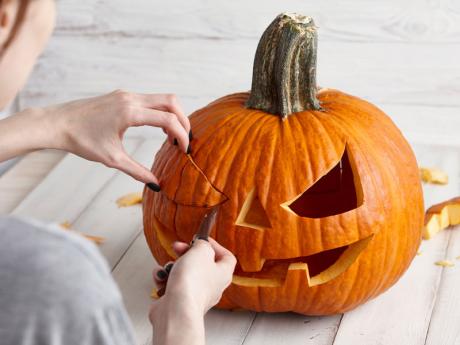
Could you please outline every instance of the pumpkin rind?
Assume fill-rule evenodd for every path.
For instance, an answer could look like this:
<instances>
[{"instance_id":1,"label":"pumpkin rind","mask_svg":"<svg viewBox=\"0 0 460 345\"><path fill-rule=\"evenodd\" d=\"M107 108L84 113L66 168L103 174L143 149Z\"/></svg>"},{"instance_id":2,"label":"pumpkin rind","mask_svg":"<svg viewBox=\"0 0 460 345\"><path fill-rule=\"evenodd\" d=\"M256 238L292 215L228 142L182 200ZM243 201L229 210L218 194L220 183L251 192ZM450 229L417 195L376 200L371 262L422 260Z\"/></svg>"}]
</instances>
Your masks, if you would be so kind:
<instances>
[{"instance_id":1,"label":"pumpkin rind","mask_svg":"<svg viewBox=\"0 0 460 345\"><path fill-rule=\"evenodd\" d=\"M321 89L316 94L321 110L307 109L288 116L282 121L278 117L261 110L246 108L250 93L239 93L223 97L189 116L194 134L192 155L188 157L167 141L157 154L152 170L160 179L161 193L156 193L144 188L144 229L147 241L156 259L161 265L172 259L168 242L176 239L189 242L194 234L202 217L213 204L220 204L216 225L210 235L235 254L239 269L249 272L259 271L266 260L278 260L309 256L355 243L370 238L355 260L344 272L322 284L309 286L306 264L299 263L290 265L282 286L246 286L237 277L224 294L219 307L226 308L241 308L259 311L291 311L312 315L320 315L344 312L383 292L396 282L407 268L416 253L420 243L423 224L423 199L417 164L411 148L393 122L379 109L366 101L333 89ZM312 186L339 162L345 149L348 154L355 178L360 180L362 205L341 214L320 218L301 217L281 206ZM258 229L236 221L250 192L255 193L269 221ZM190 163L198 169L190 168Z\"/></svg>"}]
</instances>

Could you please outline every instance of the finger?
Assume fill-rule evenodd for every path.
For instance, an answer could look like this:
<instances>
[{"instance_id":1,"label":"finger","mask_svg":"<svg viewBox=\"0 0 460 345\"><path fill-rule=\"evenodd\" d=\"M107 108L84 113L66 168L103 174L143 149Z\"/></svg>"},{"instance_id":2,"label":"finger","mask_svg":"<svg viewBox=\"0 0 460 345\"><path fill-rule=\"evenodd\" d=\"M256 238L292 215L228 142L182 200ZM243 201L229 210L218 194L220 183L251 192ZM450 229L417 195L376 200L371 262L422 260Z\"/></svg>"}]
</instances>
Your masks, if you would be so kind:
<instances>
[{"instance_id":1,"label":"finger","mask_svg":"<svg viewBox=\"0 0 460 345\"><path fill-rule=\"evenodd\" d=\"M177 241L175 241L172 245L172 247L175 253L179 256L183 255L190 247L190 245L186 243Z\"/></svg>"},{"instance_id":2,"label":"finger","mask_svg":"<svg viewBox=\"0 0 460 345\"><path fill-rule=\"evenodd\" d=\"M153 183L159 188L159 184L158 180L154 174L148 169L139 163L134 160L124 151L120 151L117 158L112 162L108 164L108 165L121 171L129 175L135 179L141 182L148 184Z\"/></svg>"},{"instance_id":3,"label":"finger","mask_svg":"<svg viewBox=\"0 0 460 345\"><path fill-rule=\"evenodd\" d=\"M174 94L139 94L139 96L143 105L149 108L161 110L176 114L179 121L188 134L191 128L190 122L188 118L182 108L177 98Z\"/></svg>"},{"instance_id":4,"label":"finger","mask_svg":"<svg viewBox=\"0 0 460 345\"><path fill-rule=\"evenodd\" d=\"M170 261L164 265L163 268L167 273L168 275L170 274L172 269L174 265L174 262Z\"/></svg>"},{"instance_id":5,"label":"finger","mask_svg":"<svg viewBox=\"0 0 460 345\"><path fill-rule=\"evenodd\" d=\"M203 254L207 256L211 260L215 261L215 252L211 246L210 245L208 241L201 239L196 239L193 244L188 251L191 252L201 255Z\"/></svg>"},{"instance_id":6,"label":"finger","mask_svg":"<svg viewBox=\"0 0 460 345\"><path fill-rule=\"evenodd\" d=\"M168 277L168 273L162 268L158 268L153 271L153 276L154 282L158 285L164 285Z\"/></svg>"},{"instance_id":7,"label":"finger","mask_svg":"<svg viewBox=\"0 0 460 345\"><path fill-rule=\"evenodd\" d=\"M168 135L178 140L179 146L184 152L187 152L189 144L189 134L180 123L176 115L172 113L163 111L146 108L139 108L134 111L129 120L129 126L141 126L148 125L157 127L161 127L167 131Z\"/></svg>"},{"instance_id":8,"label":"finger","mask_svg":"<svg viewBox=\"0 0 460 345\"><path fill-rule=\"evenodd\" d=\"M208 239L210 244L212 248L215 252L216 263L218 263L229 266L229 267L233 267L232 270L236 264L236 259L232 252L231 252L216 241L213 238L209 237Z\"/></svg>"}]
</instances>

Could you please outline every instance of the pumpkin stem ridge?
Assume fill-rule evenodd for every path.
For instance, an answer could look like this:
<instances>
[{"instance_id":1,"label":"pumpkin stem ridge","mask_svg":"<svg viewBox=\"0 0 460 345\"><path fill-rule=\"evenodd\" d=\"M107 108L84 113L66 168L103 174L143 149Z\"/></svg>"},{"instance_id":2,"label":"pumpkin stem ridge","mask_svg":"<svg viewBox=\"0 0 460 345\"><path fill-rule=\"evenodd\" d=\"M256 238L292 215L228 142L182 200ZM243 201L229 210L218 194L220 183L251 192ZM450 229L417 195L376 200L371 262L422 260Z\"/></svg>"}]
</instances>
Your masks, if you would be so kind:
<instances>
[{"instance_id":1,"label":"pumpkin stem ridge","mask_svg":"<svg viewBox=\"0 0 460 345\"><path fill-rule=\"evenodd\" d=\"M260 110L281 116L283 120L290 114L307 110L321 110L320 104L316 96L317 92L316 80L317 34L315 23L311 17L295 14L282 13L276 17L263 34L258 45L254 61L252 85L250 96L246 103L246 107Z\"/></svg>"}]
</instances>

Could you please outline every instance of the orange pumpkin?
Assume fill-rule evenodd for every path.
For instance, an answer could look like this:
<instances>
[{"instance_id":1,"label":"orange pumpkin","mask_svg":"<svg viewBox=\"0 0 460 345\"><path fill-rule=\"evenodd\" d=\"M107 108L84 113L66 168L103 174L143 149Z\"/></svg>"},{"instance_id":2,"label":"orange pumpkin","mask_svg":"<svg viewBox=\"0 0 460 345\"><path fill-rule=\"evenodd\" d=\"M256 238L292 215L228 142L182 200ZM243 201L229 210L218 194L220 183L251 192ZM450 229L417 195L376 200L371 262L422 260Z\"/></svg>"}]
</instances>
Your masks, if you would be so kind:
<instances>
[{"instance_id":1,"label":"orange pumpkin","mask_svg":"<svg viewBox=\"0 0 460 345\"><path fill-rule=\"evenodd\" d=\"M175 258L170 244L175 240L190 241L197 229L202 218L212 206L221 205L211 236L234 253L238 261L231 286L226 290L218 306L222 308L241 308L267 312L290 311L313 315L340 313L350 309L381 293L394 284L407 268L415 255L420 242L424 216L422 192L416 160L409 145L391 120L378 108L363 100L337 90L316 88L316 29L311 18L298 15L281 14L267 29L261 39L255 57L252 91L224 96L192 114L190 118L194 135L191 155L186 155L166 141L157 155L152 170L160 179L161 192L157 194L145 188L143 202L145 235L152 253L161 265Z\"/></svg>"}]
</instances>

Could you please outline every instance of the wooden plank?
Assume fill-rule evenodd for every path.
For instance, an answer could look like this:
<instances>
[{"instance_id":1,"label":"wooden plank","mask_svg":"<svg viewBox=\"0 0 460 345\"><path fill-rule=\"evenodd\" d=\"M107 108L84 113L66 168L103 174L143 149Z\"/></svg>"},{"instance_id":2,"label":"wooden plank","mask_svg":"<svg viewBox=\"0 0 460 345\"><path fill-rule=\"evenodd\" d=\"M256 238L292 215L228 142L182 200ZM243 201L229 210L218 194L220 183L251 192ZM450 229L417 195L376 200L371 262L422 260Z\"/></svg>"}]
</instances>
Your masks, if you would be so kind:
<instances>
[{"instance_id":1,"label":"wooden plank","mask_svg":"<svg viewBox=\"0 0 460 345\"><path fill-rule=\"evenodd\" d=\"M55 150L43 150L28 154L22 158L10 169L6 173L0 177L0 215L10 213L40 182L49 172L64 156L64 152Z\"/></svg>"},{"instance_id":2,"label":"wooden plank","mask_svg":"<svg viewBox=\"0 0 460 345\"><path fill-rule=\"evenodd\" d=\"M151 344L152 334L152 328L148 319L148 313L151 299L150 298L151 291L153 287L152 270L156 264L148 248L143 234L139 234L137 238L118 265L114 268L113 276L119 287L123 296L125 306L131 319L138 344Z\"/></svg>"},{"instance_id":3,"label":"wooden plank","mask_svg":"<svg viewBox=\"0 0 460 345\"><path fill-rule=\"evenodd\" d=\"M149 38L118 37L109 40L96 37L77 37L55 36L46 53L37 65L30 82L20 97L22 106L39 105L107 92L117 88L146 92L176 92L184 101L198 97L210 100L234 92L248 90L251 84L253 58L257 43L256 39L237 41L213 40L205 41L192 39L167 41ZM321 86L337 88L379 104L421 104L435 106L460 106L460 100L455 94L460 82L455 76L460 73L460 66L457 61L458 44L444 44L436 50L430 45L419 43L404 45L397 43L384 43L336 42L320 41L318 55L318 79ZM83 47L92 53L83 56L79 53ZM194 51L198 53L183 54Z\"/></svg>"},{"instance_id":4,"label":"wooden plank","mask_svg":"<svg viewBox=\"0 0 460 345\"><path fill-rule=\"evenodd\" d=\"M445 255L440 259L448 259L455 263L454 267L439 268L442 272L440 277L439 290L436 298L436 302L430 322L426 343L427 345L450 344L460 344L460 299L457 297L460 290L460 263L459 259L460 253L460 230L458 226L456 228L447 230L443 235L449 237L449 244Z\"/></svg>"},{"instance_id":5,"label":"wooden plank","mask_svg":"<svg viewBox=\"0 0 460 345\"><path fill-rule=\"evenodd\" d=\"M78 215L84 210L87 205L97 194L104 184L112 178L117 170L109 169L101 164L90 162L69 153L46 177L14 210L12 215L36 218L46 222L61 222L66 221L73 222ZM125 149L130 154L140 143L139 139L130 139L125 141Z\"/></svg>"},{"instance_id":6,"label":"wooden plank","mask_svg":"<svg viewBox=\"0 0 460 345\"><path fill-rule=\"evenodd\" d=\"M277 14L286 11L300 13L313 16L326 38L337 40L382 41L394 40L411 42L415 40L432 41L459 41L459 6L453 2L448 3L440 1L407 1L389 0L382 2L363 0L325 1L320 2L312 0L292 0L288 2L273 0L265 0L262 5L258 2L216 0L211 3L205 0L173 1L165 2L146 0L137 0L135 6L123 0L79 1L65 0L58 2L59 13L57 30L59 34L88 35L116 35L162 37L166 39L179 39L199 37L213 39L237 39L258 37L262 31Z\"/></svg>"},{"instance_id":7,"label":"wooden plank","mask_svg":"<svg viewBox=\"0 0 460 345\"><path fill-rule=\"evenodd\" d=\"M458 297L458 292L460 289L460 278L459 280L460 261L457 259L460 255L460 228L457 226L456 228L445 230L443 236L448 238L448 244L447 251L440 256L439 259L450 259L457 265L451 268L447 268L438 267L441 272L439 287L434 308L429 327L426 344L456 344L460 342L460 333L458 325L460 324L460 301ZM460 149L444 148L440 159L444 162L436 162L443 167L450 166L446 170L449 174L449 185L438 188L436 198L432 203L441 202L451 197L460 195Z\"/></svg>"},{"instance_id":8,"label":"wooden plank","mask_svg":"<svg viewBox=\"0 0 460 345\"><path fill-rule=\"evenodd\" d=\"M422 254L414 259L409 269L403 276L398 283L383 294L352 311L345 314L338 330L334 345L369 344L402 344L421 345L425 343L425 338L433 308L441 272L441 268L433 264L444 257L448 239L447 234L442 233L430 241L424 242L420 249Z\"/></svg>"},{"instance_id":9,"label":"wooden plank","mask_svg":"<svg viewBox=\"0 0 460 345\"><path fill-rule=\"evenodd\" d=\"M445 259L450 232L442 232L433 239L422 243L420 256L416 256L409 269L396 285L385 293L375 299L344 315L333 345L358 344L425 344L426 337L443 269L433 264L437 261ZM450 183L447 187L424 185L425 202L427 206L459 194L460 190L459 172L460 168L460 153L458 148L451 148L431 146L415 146L415 151L420 165L439 167L447 172L451 179Z\"/></svg>"},{"instance_id":10,"label":"wooden plank","mask_svg":"<svg viewBox=\"0 0 460 345\"><path fill-rule=\"evenodd\" d=\"M432 145L439 147L443 146L447 148L460 147L460 137L459 133L460 123L459 108L450 106L432 108L431 106L415 105L389 104L384 104L380 107L386 114L390 116L398 127L413 146L415 147L423 145L422 150L426 147L428 148Z\"/></svg>"},{"instance_id":11,"label":"wooden plank","mask_svg":"<svg viewBox=\"0 0 460 345\"><path fill-rule=\"evenodd\" d=\"M110 266L113 268L140 232L142 228L142 209L140 204L129 207L119 208L115 202L118 198L129 193L136 192L142 192L144 185L123 173L119 172L100 190L95 198L87 204L84 210L75 221L72 225L73 229L88 233L105 238L106 240L99 248L108 261ZM146 140L132 154L133 158L142 164L148 167L152 165L154 153L158 150L162 142L158 140Z\"/></svg>"},{"instance_id":12,"label":"wooden plank","mask_svg":"<svg viewBox=\"0 0 460 345\"><path fill-rule=\"evenodd\" d=\"M256 345L260 344L269 345L295 345L332 344L341 319L341 315L318 317L307 316L291 313L276 313L272 314L259 312L244 343L246 345Z\"/></svg>"},{"instance_id":13,"label":"wooden plank","mask_svg":"<svg viewBox=\"0 0 460 345\"><path fill-rule=\"evenodd\" d=\"M256 313L249 311L236 311L234 312L226 310L211 309L205 316L205 322L206 344L227 345L238 345L243 344L252 326Z\"/></svg>"}]
</instances>

